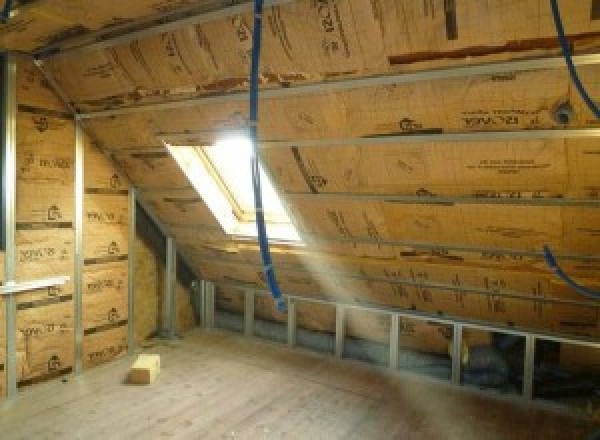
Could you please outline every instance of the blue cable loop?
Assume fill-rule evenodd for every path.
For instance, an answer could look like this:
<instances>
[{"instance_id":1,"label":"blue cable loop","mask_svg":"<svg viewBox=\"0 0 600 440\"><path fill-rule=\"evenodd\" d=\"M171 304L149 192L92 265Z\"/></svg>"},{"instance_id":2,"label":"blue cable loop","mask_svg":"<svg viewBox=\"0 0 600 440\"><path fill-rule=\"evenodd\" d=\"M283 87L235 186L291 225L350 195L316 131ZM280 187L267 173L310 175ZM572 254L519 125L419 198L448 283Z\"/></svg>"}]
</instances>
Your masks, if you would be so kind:
<instances>
[{"instance_id":1,"label":"blue cable loop","mask_svg":"<svg viewBox=\"0 0 600 440\"><path fill-rule=\"evenodd\" d=\"M600 110L588 94L580 79L575 66L573 62L568 41L566 37L557 0L550 0L551 7L559 42L561 46L562 52L564 58L573 83L583 100L594 114L596 118L600 119Z\"/></svg>"},{"instance_id":2,"label":"blue cable loop","mask_svg":"<svg viewBox=\"0 0 600 440\"><path fill-rule=\"evenodd\" d=\"M2 10L0 20L2 23L6 23L9 21L12 8L12 6L13 0L5 0L4 6Z\"/></svg>"},{"instance_id":3,"label":"blue cable loop","mask_svg":"<svg viewBox=\"0 0 600 440\"><path fill-rule=\"evenodd\" d=\"M259 247L263 264L263 268L267 283L279 311L286 312L286 304L277 282L273 266L269 245L264 214L262 196L261 190L257 127L258 123L258 89L262 28L263 0L255 0L254 7L254 18L252 51L250 81L250 111L249 124L250 137L253 148L253 153L251 162L255 207L255 213Z\"/></svg>"},{"instance_id":4,"label":"blue cable loop","mask_svg":"<svg viewBox=\"0 0 600 440\"><path fill-rule=\"evenodd\" d=\"M545 245L543 248L543 252L544 258L548 267L560 278L570 287L580 294L589 298L596 300L600 300L600 292L595 291L585 287L579 284L566 274L559 265L555 257L549 247Z\"/></svg>"},{"instance_id":5,"label":"blue cable loop","mask_svg":"<svg viewBox=\"0 0 600 440\"><path fill-rule=\"evenodd\" d=\"M577 71L573 62L568 41L566 37L557 0L550 0L552 11L557 33L557 36L561 46L562 52L564 58L573 83L584 101L597 118L600 119L600 110L588 94L579 77ZM600 300L600 293L587 288L577 283L562 270L548 246L545 245L543 249L544 258L548 267L570 287L580 294L589 298L596 300Z\"/></svg>"}]
</instances>

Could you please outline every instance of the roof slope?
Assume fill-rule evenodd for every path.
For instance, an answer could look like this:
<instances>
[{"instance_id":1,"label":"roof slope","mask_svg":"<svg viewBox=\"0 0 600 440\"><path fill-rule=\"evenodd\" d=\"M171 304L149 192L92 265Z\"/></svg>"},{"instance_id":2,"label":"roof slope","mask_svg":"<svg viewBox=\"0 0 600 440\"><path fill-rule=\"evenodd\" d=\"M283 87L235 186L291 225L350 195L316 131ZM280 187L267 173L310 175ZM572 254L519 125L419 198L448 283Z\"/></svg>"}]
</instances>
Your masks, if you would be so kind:
<instances>
[{"instance_id":1,"label":"roof slope","mask_svg":"<svg viewBox=\"0 0 600 440\"><path fill-rule=\"evenodd\" d=\"M274 258L283 291L439 313L563 333L598 336L598 309L551 278L540 255L544 243L566 257L565 268L591 285L599 285L600 217L597 200L600 183L600 140L526 135L533 130L566 128L556 120L556 109L567 102L573 110L567 128L588 128L597 125L573 89L563 66L448 77L357 87L351 84L333 89L316 88L300 94L295 87L310 83L321 84L343 79L559 55L548 4L535 0L516 2L507 8L504 0L457 2L455 9L443 10L443 2L416 2L412 0L302 0L266 9L262 89L296 91L261 100L259 126L263 158L307 243L306 248L274 247ZM44 65L76 110L87 114L84 125L92 141L114 156L202 274L209 279L251 286L264 286L257 246L228 238L162 145L164 139L199 145L210 144L222 131L245 126L249 107L242 93L247 88L251 14L243 13L212 21L199 23L94 50L67 51L48 58ZM593 51L597 46L600 23L590 12L590 1L562 5L565 24L578 52ZM77 22L91 30L107 26L94 5L83 2ZM8 26L0 28L3 45L31 50L30 39ZM598 65L588 65L578 68L593 97L599 95ZM135 0L131 17L152 13L153 1ZM436 135L473 133L473 137L450 141ZM43 35L39 20L28 23L30 35ZM511 139L484 135L491 131L511 131Z\"/></svg>"}]
</instances>

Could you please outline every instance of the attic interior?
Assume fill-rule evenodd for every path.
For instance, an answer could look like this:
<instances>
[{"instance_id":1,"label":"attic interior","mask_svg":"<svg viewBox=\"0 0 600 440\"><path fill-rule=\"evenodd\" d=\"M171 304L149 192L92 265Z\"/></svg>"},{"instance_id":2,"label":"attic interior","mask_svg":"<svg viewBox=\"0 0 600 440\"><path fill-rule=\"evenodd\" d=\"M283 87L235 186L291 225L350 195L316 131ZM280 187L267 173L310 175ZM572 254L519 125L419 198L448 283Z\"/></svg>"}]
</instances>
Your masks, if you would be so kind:
<instances>
[{"instance_id":1,"label":"attic interior","mask_svg":"<svg viewBox=\"0 0 600 440\"><path fill-rule=\"evenodd\" d=\"M2 56L2 157L0 329L0 430L2 438L205 438L600 439L600 109L600 0L130 0L118 3L89 0L4 0L0 37Z\"/></svg>"}]
</instances>

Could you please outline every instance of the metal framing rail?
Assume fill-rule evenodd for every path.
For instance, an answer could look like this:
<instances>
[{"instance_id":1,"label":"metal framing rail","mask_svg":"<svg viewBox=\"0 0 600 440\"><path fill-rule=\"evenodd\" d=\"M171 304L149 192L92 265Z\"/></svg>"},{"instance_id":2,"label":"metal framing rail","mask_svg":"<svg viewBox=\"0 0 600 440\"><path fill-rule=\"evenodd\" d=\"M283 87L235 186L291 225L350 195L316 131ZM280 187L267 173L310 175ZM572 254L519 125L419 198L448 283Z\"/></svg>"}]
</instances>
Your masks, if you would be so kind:
<instances>
[{"instance_id":1,"label":"metal framing rail","mask_svg":"<svg viewBox=\"0 0 600 440\"><path fill-rule=\"evenodd\" d=\"M346 309L345 305L339 304L335 304L335 336L334 355L339 358L342 358L344 354L344 348L346 324Z\"/></svg>"},{"instance_id":2,"label":"metal framing rail","mask_svg":"<svg viewBox=\"0 0 600 440\"><path fill-rule=\"evenodd\" d=\"M329 193L287 192L287 196L302 198L325 199L335 198L356 200L357 201L379 201L391 203L412 204L433 204L444 205L467 204L506 205L539 206L562 206L577 207L600 208L600 199L574 199L555 197L484 197L462 196L439 196L435 195L419 196L391 194L351 193Z\"/></svg>"},{"instance_id":3,"label":"metal framing rail","mask_svg":"<svg viewBox=\"0 0 600 440\"><path fill-rule=\"evenodd\" d=\"M389 363L389 367L393 370L398 369L399 363L399 345L400 323L400 317L397 315L392 315L390 325L390 343Z\"/></svg>"},{"instance_id":4,"label":"metal framing rail","mask_svg":"<svg viewBox=\"0 0 600 440\"><path fill-rule=\"evenodd\" d=\"M214 283L205 280L201 280L202 311L203 318L202 323L203 327L207 329L211 329L215 327L215 287Z\"/></svg>"},{"instance_id":5,"label":"metal framing rail","mask_svg":"<svg viewBox=\"0 0 600 440\"><path fill-rule=\"evenodd\" d=\"M171 236L167 236L165 275L165 286L163 300L163 335L169 339L173 339L176 334L176 264L177 252L175 243L175 239Z\"/></svg>"},{"instance_id":6,"label":"metal framing rail","mask_svg":"<svg viewBox=\"0 0 600 440\"><path fill-rule=\"evenodd\" d=\"M79 38L64 41L44 48L38 51L37 56L40 59L56 58L64 55L78 53L85 51L101 50L128 43L132 41L156 35L174 31L183 27L196 25L229 17L252 11L253 2L249 0L229 2L231 6L221 7L228 2L220 1L212 2L218 7L214 9L207 9L205 4L200 11L197 5L182 11L178 11L167 17L161 16L158 24L156 19L134 25L141 28L129 31L123 29L124 33L120 35L110 36L115 34L115 29L111 28L108 32L102 30L90 35L85 35ZM293 2L295 0L264 0L265 7L269 7Z\"/></svg>"},{"instance_id":7,"label":"metal framing rail","mask_svg":"<svg viewBox=\"0 0 600 440\"><path fill-rule=\"evenodd\" d=\"M129 355L134 355L136 346L135 333L135 283L136 263L135 259L136 251L135 247L136 241L136 190L134 186L130 184L128 194L128 244L128 325L127 350Z\"/></svg>"},{"instance_id":8,"label":"metal framing rail","mask_svg":"<svg viewBox=\"0 0 600 440\"><path fill-rule=\"evenodd\" d=\"M432 289L442 291L447 294L456 293L466 293L486 296L500 296L507 298L530 301L537 303L554 304L560 304L590 307L600 309L600 302L585 298L581 301L568 299L539 297L533 297L530 293L508 290L503 289L499 291L488 290L471 286L417 281L410 279L404 279L396 277L391 278L361 275L356 275L352 273L335 270L319 270L315 268L308 269L304 267L288 263L280 263L275 265L278 270L300 274L311 275L316 275L322 277L337 277L362 281L414 287L418 289ZM212 257L210 261L203 259L197 259L204 264L217 263L256 267L258 271L263 266L258 263L240 260Z\"/></svg>"},{"instance_id":9,"label":"metal framing rail","mask_svg":"<svg viewBox=\"0 0 600 440\"><path fill-rule=\"evenodd\" d=\"M253 290L246 290L244 298L244 332L245 336L254 336L254 326L255 304L255 296Z\"/></svg>"},{"instance_id":10,"label":"metal framing rail","mask_svg":"<svg viewBox=\"0 0 600 440\"><path fill-rule=\"evenodd\" d=\"M441 133L386 135L352 138L301 140L261 141L261 149L276 148L305 147L330 147L350 145L357 146L393 144L409 143L456 142L499 141L526 140L595 138L600 137L600 128L576 128L574 129L531 129L508 131L489 131ZM182 137L186 135L176 135Z\"/></svg>"},{"instance_id":11,"label":"metal framing rail","mask_svg":"<svg viewBox=\"0 0 600 440\"><path fill-rule=\"evenodd\" d=\"M85 153L83 128L79 120L75 117L75 191L74 195L75 205L75 219L74 226L75 230L74 251L74 363L74 370L75 374L80 374L83 370L83 339L84 335L83 322L83 263L84 259L83 250L84 204L84 169Z\"/></svg>"},{"instance_id":12,"label":"metal framing rail","mask_svg":"<svg viewBox=\"0 0 600 440\"><path fill-rule=\"evenodd\" d=\"M315 83L294 85L290 87L272 88L261 90L260 99L280 98L314 93L333 92L360 88L404 84L426 81L459 78L469 76L529 71L564 67L564 57L544 57L539 58L479 64L473 65L431 69L421 71L336 80ZM81 118L86 119L101 118L150 111L158 111L189 107L199 105L211 105L228 102L247 101L249 91L218 94L158 103L139 105L114 109L82 113ZM600 53L574 56L573 61L576 66L583 66L600 64Z\"/></svg>"},{"instance_id":13,"label":"metal framing rail","mask_svg":"<svg viewBox=\"0 0 600 440\"><path fill-rule=\"evenodd\" d=\"M414 311L397 309L387 307L353 303L336 302L331 300L284 294L289 304L304 302L325 304L336 307L335 357L343 358L343 353L345 338L345 313L348 308L357 309L391 316L390 337L390 351L389 367L394 371L402 371L398 366L398 351L400 344L400 319L405 318L438 323L451 326L453 330L452 353L452 372L450 382L458 386L462 385L461 361L463 333L465 329L472 329L503 333L525 338L524 369L522 392L521 396L525 399L533 399L534 392L535 345L539 339L600 349L600 342L592 339L566 335L558 335L540 332L534 332L453 317L442 317ZM288 309L287 333L289 346L295 346L295 340L290 339L296 334L296 308ZM214 316L214 283L202 281L203 285L210 286L212 290L204 289L204 296L212 295L212 299L206 302L205 314ZM225 283L226 285L238 287L247 295L251 295L252 299L256 295L271 295L267 290L253 289L233 283ZM252 321L254 317L253 312L245 308L244 314L247 318L252 312ZM248 307L249 301L245 301L245 307Z\"/></svg>"},{"instance_id":14,"label":"metal framing rail","mask_svg":"<svg viewBox=\"0 0 600 440\"><path fill-rule=\"evenodd\" d=\"M287 344L291 347L296 346L297 340L297 319L296 302L293 298L288 298L287 305Z\"/></svg>"},{"instance_id":15,"label":"metal framing rail","mask_svg":"<svg viewBox=\"0 0 600 440\"><path fill-rule=\"evenodd\" d=\"M343 243L356 245L396 246L417 249L421 249L438 254L443 254L447 252L471 252L492 257L525 257L543 259L544 257L542 252L536 252L521 250L498 248L484 248L475 246L456 244L437 244L418 242L381 239L362 237L336 237L310 233L302 231L303 238L308 242L317 244L321 243L325 244L330 243ZM561 260L588 262L596 262L600 261L600 256L594 255L584 255L564 254L556 257Z\"/></svg>"},{"instance_id":16,"label":"metal framing rail","mask_svg":"<svg viewBox=\"0 0 600 440\"><path fill-rule=\"evenodd\" d=\"M467 245L439 244L371 238L365 237L342 237L328 236L302 231L301 234L304 241L309 244L332 243L360 244L382 246L394 246L425 250L430 251L434 254L441 254L449 252L470 252L480 254L488 255L492 257L496 256L523 257L543 259L544 257L542 252L537 252L500 248L486 248ZM563 260L587 262L596 262L600 261L600 256L590 255L562 254L556 256L559 260ZM205 232L219 232L221 229L203 225L196 225L168 223L169 228L194 229ZM232 237L240 242L255 242L255 240L247 237ZM305 246L305 243L289 242L288 245L301 247Z\"/></svg>"},{"instance_id":17,"label":"metal framing rail","mask_svg":"<svg viewBox=\"0 0 600 440\"><path fill-rule=\"evenodd\" d=\"M308 147L326 148L352 146L393 145L411 143L460 143L488 141L513 141L518 140L522 141L552 139L588 139L600 137L600 128L556 128L552 129L526 129L520 130L457 132L423 133L386 134L371 136L343 138L335 138L272 140L259 140L261 150L283 148L287 149L293 147L301 148ZM197 137L203 139L206 133L174 133L158 132L154 134L159 140L168 142L172 147L176 147L180 144L185 144ZM112 153L121 153L126 154L165 151L164 147L147 147L115 148L107 147L103 150ZM180 186L172 189L182 189ZM156 189L151 187L147 190Z\"/></svg>"},{"instance_id":18,"label":"metal framing rail","mask_svg":"<svg viewBox=\"0 0 600 440\"><path fill-rule=\"evenodd\" d=\"M16 60L13 54L8 53L3 56L2 92L3 123L2 144L3 165L2 172L4 191L3 199L5 250L4 284L15 283L16 249L16 127L17 108L16 87ZM6 316L6 385L7 395L9 399L15 398L17 394L16 323L16 299L13 294L5 298Z\"/></svg>"}]
</instances>

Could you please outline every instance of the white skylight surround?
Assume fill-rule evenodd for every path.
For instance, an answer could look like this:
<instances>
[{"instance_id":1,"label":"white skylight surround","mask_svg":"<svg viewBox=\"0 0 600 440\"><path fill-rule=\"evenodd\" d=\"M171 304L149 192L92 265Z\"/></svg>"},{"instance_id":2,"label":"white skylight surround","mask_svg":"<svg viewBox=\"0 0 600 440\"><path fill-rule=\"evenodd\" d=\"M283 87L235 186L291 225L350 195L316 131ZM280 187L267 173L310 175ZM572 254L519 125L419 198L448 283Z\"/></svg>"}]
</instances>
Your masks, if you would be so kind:
<instances>
[{"instance_id":1,"label":"white skylight surround","mask_svg":"<svg viewBox=\"0 0 600 440\"><path fill-rule=\"evenodd\" d=\"M252 154L252 146L249 140L243 137L235 137L218 142L213 146L209 146L202 149L214 169L239 210L238 215L245 220L250 220L254 218L254 194L252 184L251 162ZM262 189L262 199L265 215L271 221L289 223L289 219L282 204L277 195L270 180L260 165L260 177Z\"/></svg>"},{"instance_id":2,"label":"white skylight surround","mask_svg":"<svg viewBox=\"0 0 600 440\"><path fill-rule=\"evenodd\" d=\"M171 154L227 234L245 237L257 237L256 229L251 167L252 147L248 139L241 137L231 137L208 147L166 145ZM269 178L261 167L261 178L263 206L269 239L280 241L301 241L297 231L291 222Z\"/></svg>"}]
</instances>

